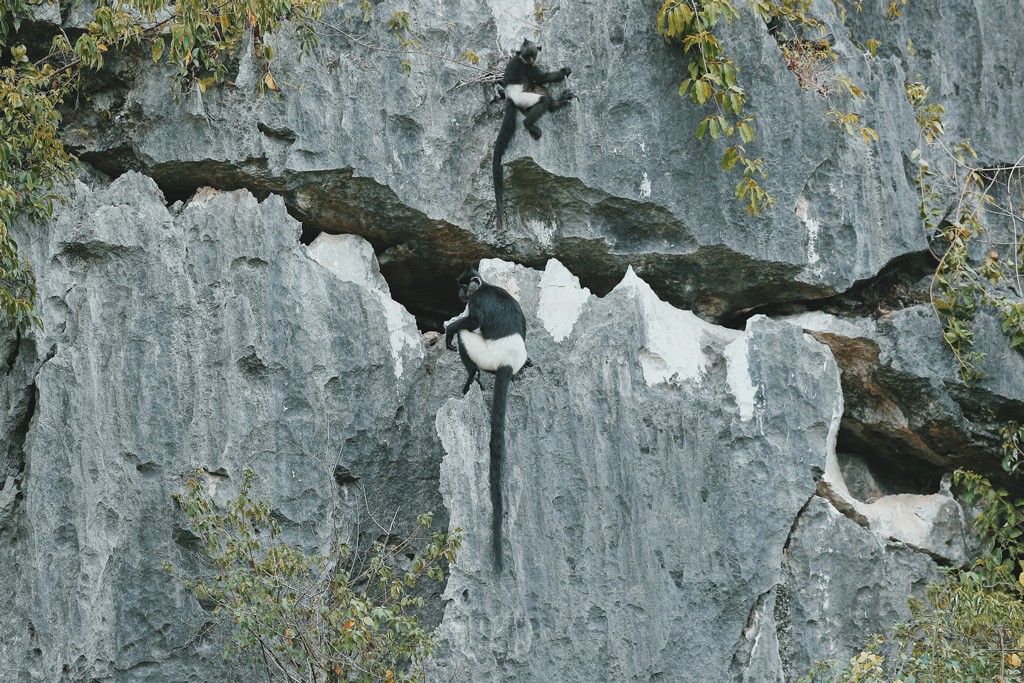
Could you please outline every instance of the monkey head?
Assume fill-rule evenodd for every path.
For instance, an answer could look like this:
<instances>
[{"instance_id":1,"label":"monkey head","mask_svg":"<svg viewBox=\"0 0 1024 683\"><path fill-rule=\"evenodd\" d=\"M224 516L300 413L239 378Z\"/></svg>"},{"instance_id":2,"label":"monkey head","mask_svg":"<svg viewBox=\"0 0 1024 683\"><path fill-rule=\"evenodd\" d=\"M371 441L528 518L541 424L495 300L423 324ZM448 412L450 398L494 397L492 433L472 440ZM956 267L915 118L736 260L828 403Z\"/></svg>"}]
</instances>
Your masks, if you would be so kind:
<instances>
[{"instance_id":1,"label":"monkey head","mask_svg":"<svg viewBox=\"0 0 1024 683\"><path fill-rule=\"evenodd\" d=\"M533 65L536 64L539 58L539 53L542 49L540 45L533 42L525 38L522 45L516 52L522 61L529 65Z\"/></svg>"},{"instance_id":2,"label":"monkey head","mask_svg":"<svg viewBox=\"0 0 1024 683\"><path fill-rule=\"evenodd\" d=\"M476 292L482 284L482 280L476 267L470 266L465 269L458 279L459 287L459 297L462 302L467 303Z\"/></svg>"}]
</instances>

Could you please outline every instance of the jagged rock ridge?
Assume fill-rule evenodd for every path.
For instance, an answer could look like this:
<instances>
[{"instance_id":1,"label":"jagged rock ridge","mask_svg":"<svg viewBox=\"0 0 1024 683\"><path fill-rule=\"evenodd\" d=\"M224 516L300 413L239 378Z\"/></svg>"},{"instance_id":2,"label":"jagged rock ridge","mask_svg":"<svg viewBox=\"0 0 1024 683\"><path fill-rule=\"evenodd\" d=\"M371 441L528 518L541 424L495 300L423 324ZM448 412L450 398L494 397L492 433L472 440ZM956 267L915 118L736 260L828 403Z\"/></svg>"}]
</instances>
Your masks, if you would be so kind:
<instances>
[{"instance_id":1,"label":"jagged rock ridge","mask_svg":"<svg viewBox=\"0 0 1024 683\"><path fill-rule=\"evenodd\" d=\"M970 134L985 159L1018 158L1020 91L1008 86L1021 10L1014 2L945 2L927 8L911 3L897 40L878 4L849 19L857 35L885 36L880 58L868 60L833 17L840 72L854 77L870 96L864 119L882 138L870 147L828 125L820 98L799 88L761 22L741 19L722 35L743 70L777 206L760 220L745 217L714 152L691 136L701 115L676 95L683 62L653 34L653 13L621 1L595 8L552 7L539 27L548 63L573 65L578 102L546 119L540 143L518 134L506 162L510 232L495 234L488 158L500 112L490 86L458 86L461 68L416 58L409 79L387 58L331 33L299 64L288 32L275 37L274 74L289 86L278 98L254 95L260 71L251 54L242 54L233 87L194 92L175 105L163 74L125 56L95 83L89 105L67 113L69 142L88 164L67 205L47 225L16 227L39 275L44 331L1 341L6 373L0 387L0 572L8 619L0 653L15 681L216 681L248 678L244 664L220 661L222 635L203 608L161 570L165 559L198 571L196 549L170 501L182 474L200 467L225 497L249 464L291 537L311 546L328 542L333 516L353 535L367 513L425 512L468 531L462 559L427 618L447 637L433 674L438 680L795 680L816 657L843 656L905 613L905 598L966 552L959 506L940 486L941 475L959 463L993 466L998 424L1024 414L1024 362L986 318L977 333L989 365L978 390L964 389L929 308L903 305L866 314L832 295L870 289L894 268L914 287L913 304L927 300L915 278L926 249L908 162L918 134L902 85L920 69L942 99L950 135ZM406 307L428 328L455 312L453 276L465 262L497 255L484 272L519 297L528 315L532 367L517 380L509 406L506 528L508 571L496 577L485 562L490 514L483 486L488 398L476 388L463 398L457 356L424 344ZM411 6L422 32L452 51L514 45L533 29L531 1ZM812 309L827 296L831 310L783 320L754 316L739 331L712 324L783 304ZM71 27L88 15L84 3L62 20ZM929 512L903 523L909 506ZM852 462L869 471L852 482ZM902 48L912 36L917 62Z\"/></svg>"},{"instance_id":2,"label":"jagged rock ridge","mask_svg":"<svg viewBox=\"0 0 1024 683\"><path fill-rule=\"evenodd\" d=\"M882 2L850 15L850 28L842 25L827 5L819 8L840 59L835 73L852 77L869 97L860 112L881 137L869 146L829 123L824 98L801 88L763 24L746 14L723 33L723 42L736 59L759 133L751 152L764 158L777 205L760 219L749 218L732 194L736 178L719 171L719 151L691 135L705 113L678 98L685 63L653 30L653 12L620 0L590 12L552 6L537 25L532 1L450 3L440 12L425 4L409 8L429 51L459 55L469 48L491 61L499 60L526 35L540 39L546 63L574 67L571 84L580 99L542 122L547 134L538 143L518 134L506 158L510 232L495 234L489 159L502 108L488 85L459 85L479 72L422 55L414 56L408 79L397 65L402 55L374 51L326 28L319 48L300 62L293 35L274 36L271 69L287 87L279 97L254 96L261 74L257 58L244 53L231 87L190 93L179 106L167 94L166 74L128 61L93 94L95 105L72 113L73 146L83 158L114 175L132 167L154 177L168 195L184 198L201 185L280 194L312 238L320 231L360 234L372 242L399 300L432 325L457 306L442 284L468 260L494 255L537 267L555 256L601 295L611 290L630 264L667 301L719 320L756 305L824 298L876 274L887 264L907 254L927 251L908 159L918 142L917 125L904 93L904 81L922 74L946 109L944 120L951 140L969 136L984 159L1016 159L1021 136L1016 93L993 66L1016 54L1014 35L1004 30L1024 19L1016 3L947 1L938 9L910 6L897 24L885 20ZM871 59L857 46L872 37L882 39L882 55ZM374 21L383 26L390 10L380 6Z\"/></svg>"},{"instance_id":3,"label":"jagged rock ridge","mask_svg":"<svg viewBox=\"0 0 1024 683\"><path fill-rule=\"evenodd\" d=\"M489 507L485 490L486 397L476 388L459 397L462 373L456 354L422 344L410 317L392 309L364 241L335 238L307 248L298 243L299 228L276 197L259 203L249 193L205 191L168 209L151 179L129 173L110 184L75 185L73 202L31 244L43 288L45 330L17 347L11 383L35 392L13 498L0 521L10 625L0 647L19 680L222 680L243 675L244 665L220 662L221 633L195 600L161 569L165 560L196 571L199 565L171 499L185 473L202 467L226 498L247 464L257 470L259 495L270 497L288 532L312 545L329 541L332 511L350 529L372 499L375 510L445 511L468 533L460 561L446 588L437 676L484 680L648 678L782 680L816 657L842 653L904 611L909 590L934 574L932 557L874 534L842 514L806 515L835 443L843 408L839 372L829 349L792 324L756 317L743 333L715 326L663 302L632 272L606 298L592 296L555 260L542 272L485 261L484 274L520 298L528 316L533 367L518 378L510 399L505 483L508 571L496 577L487 560ZM821 542L799 540L808 533L830 539L828 557L865 556L854 589L808 581L803 567L823 553ZM876 617L861 611L853 622L819 613L823 589L832 605L843 605L881 584Z\"/></svg>"}]
</instances>

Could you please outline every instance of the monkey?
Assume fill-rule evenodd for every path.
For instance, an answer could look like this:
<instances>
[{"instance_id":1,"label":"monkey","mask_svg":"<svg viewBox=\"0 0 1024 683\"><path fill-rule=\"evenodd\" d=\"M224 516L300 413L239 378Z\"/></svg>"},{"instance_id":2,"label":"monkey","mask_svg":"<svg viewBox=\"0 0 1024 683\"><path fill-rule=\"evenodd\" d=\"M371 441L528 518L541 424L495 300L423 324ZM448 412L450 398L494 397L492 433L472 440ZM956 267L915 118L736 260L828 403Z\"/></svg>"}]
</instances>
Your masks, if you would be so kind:
<instances>
[{"instance_id":1,"label":"monkey","mask_svg":"<svg viewBox=\"0 0 1024 683\"><path fill-rule=\"evenodd\" d=\"M503 511L500 481L500 467L504 458L505 444L504 435L508 393L512 377L528 363L526 344L526 323L520 304L505 289L486 283L475 266L466 267L458 279L460 299L468 305L467 314L448 325L445 330L446 347L454 351L453 338L458 334L458 351L468 374L463 390L465 396L481 370L496 373L490 425L490 494L493 512L492 525L492 541L495 567L500 571L502 567L502 538L501 534Z\"/></svg>"},{"instance_id":2,"label":"monkey","mask_svg":"<svg viewBox=\"0 0 1024 683\"><path fill-rule=\"evenodd\" d=\"M515 131L518 110L525 113L524 126L535 140L539 140L542 133L536 123L545 112L556 110L565 105L575 96L571 90L566 90L557 97L552 96L543 84L561 81L571 74L571 68L567 67L547 72L537 66L541 46L525 38L523 44L507 63L503 78L506 100L504 116L493 151L492 166L497 213L496 225L499 232L504 226L503 191L503 175L502 158L510 143Z\"/></svg>"}]
</instances>

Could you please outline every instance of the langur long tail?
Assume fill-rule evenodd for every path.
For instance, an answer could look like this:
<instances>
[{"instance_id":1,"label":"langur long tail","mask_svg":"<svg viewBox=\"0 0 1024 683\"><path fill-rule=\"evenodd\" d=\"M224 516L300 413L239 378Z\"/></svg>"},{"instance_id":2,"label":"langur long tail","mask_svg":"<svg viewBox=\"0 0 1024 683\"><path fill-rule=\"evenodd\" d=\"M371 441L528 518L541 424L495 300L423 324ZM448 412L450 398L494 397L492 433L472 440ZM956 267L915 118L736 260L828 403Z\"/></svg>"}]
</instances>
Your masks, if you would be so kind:
<instances>
[{"instance_id":1,"label":"langur long tail","mask_svg":"<svg viewBox=\"0 0 1024 683\"><path fill-rule=\"evenodd\" d=\"M498 367L494 389L494 395L491 418L490 453L490 470L489 474L491 503L493 512L492 523L492 538L494 562L498 571L502 570L502 536L503 504L501 490L501 467L505 451L505 420L507 405L507 399L513 373L511 366Z\"/></svg>"},{"instance_id":2,"label":"langur long tail","mask_svg":"<svg viewBox=\"0 0 1024 683\"><path fill-rule=\"evenodd\" d=\"M497 213L496 223L498 231L503 230L504 224L503 189L503 174L502 159L515 132L517 115L517 108L509 98L506 103L504 116L494 148L492 163L493 178Z\"/></svg>"}]
</instances>

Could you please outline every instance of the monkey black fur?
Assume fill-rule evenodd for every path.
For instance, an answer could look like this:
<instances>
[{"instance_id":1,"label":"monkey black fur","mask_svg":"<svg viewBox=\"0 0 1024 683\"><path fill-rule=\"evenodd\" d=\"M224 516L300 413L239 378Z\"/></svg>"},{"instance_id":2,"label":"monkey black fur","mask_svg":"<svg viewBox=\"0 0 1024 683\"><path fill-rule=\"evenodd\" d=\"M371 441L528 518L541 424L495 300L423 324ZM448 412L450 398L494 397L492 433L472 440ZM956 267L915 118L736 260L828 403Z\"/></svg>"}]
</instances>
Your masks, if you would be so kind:
<instances>
[{"instance_id":1,"label":"monkey black fur","mask_svg":"<svg viewBox=\"0 0 1024 683\"><path fill-rule=\"evenodd\" d=\"M470 266L458 278L460 298L468 304L467 314L445 327L446 347L454 351L453 338L457 333L460 357L469 374L462 391L466 394L481 370L492 372L496 375L490 425L490 495L493 509L492 538L495 567L500 571L502 567L502 529L503 507L501 492L501 464L504 458L505 446L504 434L508 392L512 378L528 361L525 343L526 329L525 318L519 304L506 290L483 281L476 267Z\"/></svg>"},{"instance_id":2,"label":"monkey black fur","mask_svg":"<svg viewBox=\"0 0 1024 683\"><path fill-rule=\"evenodd\" d=\"M542 47L525 38L523 44L507 63L503 78L506 100L505 113L494 148L492 164L497 213L497 229L502 231L504 224L502 158L510 143L515 131L518 110L525 112L524 126L535 140L541 138L541 131L537 125L539 118L546 112L556 110L568 103L575 96L568 89L554 98L542 84L562 81L572 72L568 66L552 71L544 71L536 64Z\"/></svg>"}]
</instances>

